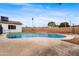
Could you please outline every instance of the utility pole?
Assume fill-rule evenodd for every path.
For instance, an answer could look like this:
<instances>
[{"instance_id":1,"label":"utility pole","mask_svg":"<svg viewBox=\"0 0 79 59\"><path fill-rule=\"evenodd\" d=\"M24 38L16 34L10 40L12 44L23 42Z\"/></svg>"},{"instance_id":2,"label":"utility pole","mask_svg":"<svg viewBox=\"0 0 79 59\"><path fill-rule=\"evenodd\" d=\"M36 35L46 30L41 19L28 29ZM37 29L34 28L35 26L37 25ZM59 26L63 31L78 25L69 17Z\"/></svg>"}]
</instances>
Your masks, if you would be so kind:
<instances>
[{"instance_id":1,"label":"utility pole","mask_svg":"<svg viewBox=\"0 0 79 59\"><path fill-rule=\"evenodd\" d=\"M32 18L32 28L33 26L33 22L34 18Z\"/></svg>"},{"instance_id":2,"label":"utility pole","mask_svg":"<svg viewBox=\"0 0 79 59\"><path fill-rule=\"evenodd\" d=\"M72 34L72 28L71 19L70 21L70 28Z\"/></svg>"},{"instance_id":3,"label":"utility pole","mask_svg":"<svg viewBox=\"0 0 79 59\"><path fill-rule=\"evenodd\" d=\"M66 27L66 22L65 23L65 29ZM66 20L66 16L65 19Z\"/></svg>"},{"instance_id":4,"label":"utility pole","mask_svg":"<svg viewBox=\"0 0 79 59\"><path fill-rule=\"evenodd\" d=\"M33 26L34 28L33 23L34 17L33 19L32 17L32 32L33 30Z\"/></svg>"},{"instance_id":5,"label":"utility pole","mask_svg":"<svg viewBox=\"0 0 79 59\"><path fill-rule=\"evenodd\" d=\"M73 34L75 34L75 30L74 25L73 23Z\"/></svg>"}]
</instances>

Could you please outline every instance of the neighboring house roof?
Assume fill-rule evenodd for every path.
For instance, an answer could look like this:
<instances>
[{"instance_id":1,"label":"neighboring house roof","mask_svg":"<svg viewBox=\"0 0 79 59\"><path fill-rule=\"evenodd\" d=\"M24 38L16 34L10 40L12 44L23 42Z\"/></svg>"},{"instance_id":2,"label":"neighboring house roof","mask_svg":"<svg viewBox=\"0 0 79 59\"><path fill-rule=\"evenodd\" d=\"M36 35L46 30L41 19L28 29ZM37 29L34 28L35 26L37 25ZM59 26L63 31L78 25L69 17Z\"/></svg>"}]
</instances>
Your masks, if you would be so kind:
<instances>
[{"instance_id":1,"label":"neighboring house roof","mask_svg":"<svg viewBox=\"0 0 79 59\"><path fill-rule=\"evenodd\" d=\"M11 24L22 25L22 23L18 21L0 21L0 23Z\"/></svg>"}]
</instances>

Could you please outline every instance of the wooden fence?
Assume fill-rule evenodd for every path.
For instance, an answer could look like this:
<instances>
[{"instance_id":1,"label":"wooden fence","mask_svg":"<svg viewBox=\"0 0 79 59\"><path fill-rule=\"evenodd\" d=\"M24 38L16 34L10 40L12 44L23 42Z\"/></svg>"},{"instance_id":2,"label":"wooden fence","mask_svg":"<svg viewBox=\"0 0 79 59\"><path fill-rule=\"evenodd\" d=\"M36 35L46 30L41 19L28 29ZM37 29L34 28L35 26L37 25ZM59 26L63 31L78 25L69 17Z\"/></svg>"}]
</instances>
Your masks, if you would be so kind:
<instances>
[{"instance_id":1,"label":"wooden fence","mask_svg":"<svg viewBox=\"0 0 79 59\"><path fill-rule=\"evenodd\" d=\"M43 33L75 33L79 34L79 27L73 27L75 28L71 27L64 27L62 28L54 27L52 28L22 28L22 32L26 33L27 32L36 32L40 33L38 32Z\"/></svg>"}]
</instances>

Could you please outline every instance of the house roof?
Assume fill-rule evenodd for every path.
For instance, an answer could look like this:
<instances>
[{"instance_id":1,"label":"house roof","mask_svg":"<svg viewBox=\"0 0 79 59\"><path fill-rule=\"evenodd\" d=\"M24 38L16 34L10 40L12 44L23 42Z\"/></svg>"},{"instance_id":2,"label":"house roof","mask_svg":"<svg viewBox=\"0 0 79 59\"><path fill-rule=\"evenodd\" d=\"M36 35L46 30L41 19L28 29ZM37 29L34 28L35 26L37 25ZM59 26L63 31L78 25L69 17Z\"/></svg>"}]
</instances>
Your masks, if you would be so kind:
<instances>
[{"instance_id":1,"label":"house roof","mask_svg":"<svg viewBox=\"0 0 79 59\"><path fill-rule=\"evenodd\" d=\"M11 24L22 25L22 23L18 21L1 21L0 19L0 23Z\"/></svg>"}]
</instances>

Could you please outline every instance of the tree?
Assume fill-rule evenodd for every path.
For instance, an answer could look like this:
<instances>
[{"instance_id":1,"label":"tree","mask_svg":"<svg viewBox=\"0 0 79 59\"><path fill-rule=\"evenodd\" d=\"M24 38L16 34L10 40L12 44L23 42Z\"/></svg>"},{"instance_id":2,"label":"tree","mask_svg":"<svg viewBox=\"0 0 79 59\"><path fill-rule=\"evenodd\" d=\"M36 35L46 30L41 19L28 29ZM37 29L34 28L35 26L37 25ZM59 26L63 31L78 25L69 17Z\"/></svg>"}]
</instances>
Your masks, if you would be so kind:
<instances>
[{"instance_id":1,"label":"tree","mask_svg":"<svg viewBox=\"0 0 79 59\"><path fill-rule=\"evenodd\" d=\"M56 26L55 22L49 22L48 25L50 27L55 27Z\"/></svg>"},{"instance_id":2,"label":"tree","mask_svg":"<svg viewBox=\"0 0 79 59\"><path fill-rule=\"evenodd\" d=\"M60 23L59 27L70 27L69 23L67 22L64 22Z\"/></svg>"}]
</instances>

